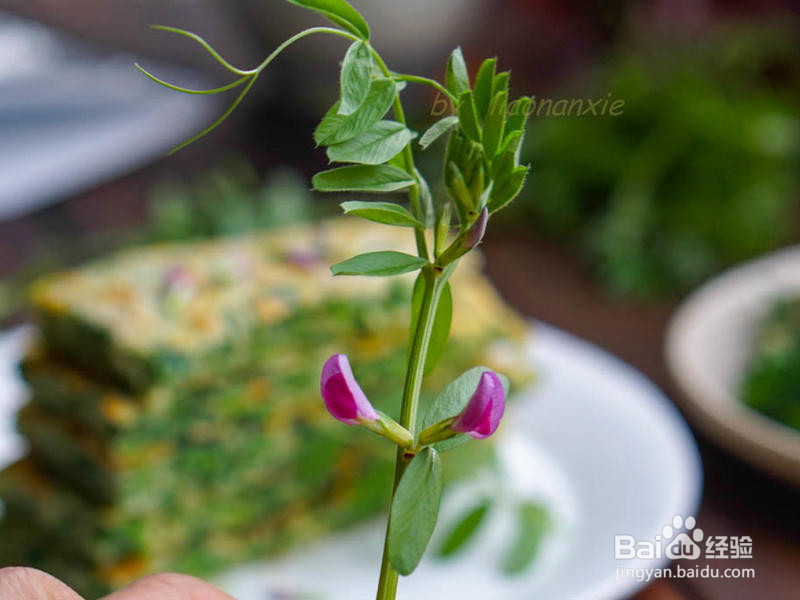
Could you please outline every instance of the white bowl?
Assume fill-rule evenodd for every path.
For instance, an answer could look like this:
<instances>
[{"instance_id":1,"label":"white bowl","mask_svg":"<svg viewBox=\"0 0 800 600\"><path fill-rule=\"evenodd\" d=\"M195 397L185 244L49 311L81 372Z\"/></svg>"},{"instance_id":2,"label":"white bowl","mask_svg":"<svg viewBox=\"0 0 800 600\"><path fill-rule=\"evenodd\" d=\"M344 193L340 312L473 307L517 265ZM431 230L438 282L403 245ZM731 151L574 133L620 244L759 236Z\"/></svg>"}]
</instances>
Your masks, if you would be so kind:
<instances>
[{"instance_id":1,"label":"white bowl","mask_svg":"<svg viewBox=\"0 0 800 600\"><path fill-rule=\"evenodd\" d=\"M666 348L667 363L673 377L683 393L683 406L692 421L710 437L732 453L760 468L800 486L800 432L767 417L743 404L739 398L739 389L753 350L760 323L775 301L782 297L800 295L800 245L779 251L726 272L700 288L684 302L674 316L667 333Z\"/></svg>"}]
</instances>

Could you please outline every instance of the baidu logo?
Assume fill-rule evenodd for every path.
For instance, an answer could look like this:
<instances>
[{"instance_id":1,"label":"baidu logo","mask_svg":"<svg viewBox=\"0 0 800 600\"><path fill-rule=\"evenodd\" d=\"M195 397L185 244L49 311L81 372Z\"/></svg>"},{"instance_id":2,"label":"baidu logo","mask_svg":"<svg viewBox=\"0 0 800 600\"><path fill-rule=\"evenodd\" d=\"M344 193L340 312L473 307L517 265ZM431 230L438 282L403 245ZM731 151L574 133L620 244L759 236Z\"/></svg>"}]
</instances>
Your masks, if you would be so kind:
<instances>
[{"instance_id":1,"label":"baidu logo","mask_svg":"<svg viewBox=\"0 0 800 600\"><path fill-rule=\"evenodd\" d=\"M661 533L656 535L653 540L638 540L632 535L616 535L614 540L615 550L615 559L619 560L634 559L656 559L667 558L671 560L678 559L687 559L694 560L700 557L704 531L696 526L696 520L692 515L685 518L680 515L674 515L671 524L666 525L662 528Z\"/></svg>"}]
</instances>

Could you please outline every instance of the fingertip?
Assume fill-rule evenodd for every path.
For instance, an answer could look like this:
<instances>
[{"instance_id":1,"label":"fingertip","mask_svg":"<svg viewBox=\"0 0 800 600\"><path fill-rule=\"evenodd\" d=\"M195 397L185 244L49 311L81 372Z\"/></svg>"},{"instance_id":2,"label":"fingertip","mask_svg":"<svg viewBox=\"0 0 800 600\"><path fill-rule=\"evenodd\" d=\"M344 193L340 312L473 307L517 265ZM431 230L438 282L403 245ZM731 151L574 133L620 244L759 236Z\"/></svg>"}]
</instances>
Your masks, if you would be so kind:
<instances>
[{"instance_id":1,"label":"fingertip","mask_svg":"<svg viewBox=\"0 0 800 600\"><path fill-rule=\"evenodd\" d=\"M28 567L5 567L0 569L0 597L4 600L83 600L80 596L72 589L54 577L40 570Z\"/></svg>"},{"instance_id":2,"label":"fingertip","mask_svg":"<svg viewBox=\"0 0 800 600\"><path fill-rule=\"evenodd\" d=\"M118 591L104 598L103 600L235 600L230 596L208 583L196 577L175 573L161 573L145 577Z\"/></svg>"}]
</instances>

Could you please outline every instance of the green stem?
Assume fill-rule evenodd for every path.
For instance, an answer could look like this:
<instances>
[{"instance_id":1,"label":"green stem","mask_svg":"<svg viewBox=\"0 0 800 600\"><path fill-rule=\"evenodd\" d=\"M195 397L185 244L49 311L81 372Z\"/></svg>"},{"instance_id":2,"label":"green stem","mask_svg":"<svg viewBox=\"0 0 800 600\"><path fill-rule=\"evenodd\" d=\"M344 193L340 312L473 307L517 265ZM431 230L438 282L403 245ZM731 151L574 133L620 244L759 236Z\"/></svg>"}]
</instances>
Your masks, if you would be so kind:
<instances>
[{"instance_id":1,"label":"green stem","mask_svg":"<svg viewBox=\"0 0 800 600\"><path fill-rule=\"evenodd\" d=\"M427 266L422 272L425 287L415 330L411 339L411 348L404 386L401 410L401 424L415 436L419 397L429 343L439 300L447 278ZM399 576L398 572L391 565L388 555L388 539L389 531L387 522L387 528L376 600L395 600ZM396 460L395 474L392 497L407 465L413 457L402 449L398 449Z\"/></svg>"},{"instance_id":2,"label":"green stem","mask_svg":"<svg viewBox=\"0 0 800 600\"><path fill-rule=\"evenodd\" d=\"M251 88L255 83L258 77L258 72L250 77L248 82L232 103L221 116L210 125L200 132L171 149L169 153L171 155L175 153L202 137L206 135L220 125L235 109L243 99Z\"/></svg>"},{"instance_id":3,"label":"green stem","mask_svg":"<svg viewBox=\"0 0 800 600\"><path fill-rule=\"evenodd\" d=\"M257 67L249 71L243 71L242 74L248 74L252 75L260 72L265 68L286 48L302 38L318 33L325 33L345 38L354 41L360 41L360 38L348 32L339 29L327 27L314 27L302 31L288 39L280 45Z\"/></svg>"},{"instance_id":4,"label":"green stem","mask_svg":"<svg viewBox=\"0 0 800 600\"><path fill-rule=\"evenodd\" d=\"M173 90L188 94L199 95L211 95L221 93L237 87L249 79L250 75L244 76L226 85L217 88L200 90L186 88L174 85L161 79L150 73L137 63L133 66L147 77L153 81L163 86Z\"/></svg>"},{"instance_id":5,"label":"green stem","mask_svg":"<svg viewBox=\"0 0 800 600\"><path fill-rule=\"evenodd\" d=\"M198 35L189 31L169 26L157 25L150 26L154 29L173 33L187 37L195 41L199 44L216 60L225 68L234 73L241 75L248 75L249 73L234 66L225 60L208 42Z\"/></svg>"},{"instance_id":6,"label":"green stem","mask_svg":"<svg viewBox=\"0 0 800 600\"><path fill-rule=\"evenodd\" d=\"M255 68L250 70L242 70L235 67L226 61L202 38L190 32L175 28L163 26L154 26L154 28L171 32L186 36L198 42L218 61L229 70L243 77L238 80L225 86L210 90L193 90L172 85L152 75L136 64L136 67L152 80L168 88L190 94L211 94L220 93L236 87L247 81L245 86L225 112L207 128L171 149L169 154L173 154L202 137L206 135L220 125L236 108L256 81L261 72L285 49L301 39L313 34L322 33L334 35L355 41L361 41L358 37L348 32L334 28L326 27L316 27L305 30L291 37L280 45Z\"/></svg>"},{"instance_id":7,"label":"green stem","mask_svg":"<svg viewBox=\"0 0 800 600\"><path fill-rule=\"evenodd\" d=\"M420 203L420 191L419 182L409 189L409 198L412 210L412 214L424 224L425 220ZM415 227L415 237L418 253L421 258L429 259L427 244L424 227ZM413 154L411 147L411 142L404 147L403 155L406 171L416 178L416 168L414 163ZM404 125L407 125L403 107L400 99L399 92L396 92L393 106L396 120ZM392 78L392 74L380 55L372 48L372 53L375 60L385 77Z\"/></svg>"},{"instance_id":8,"label":"green stem","mask_svg":"<svg viewBox=\"0 0 800 600\"><path fill-rule=\"evenodd\" d=\"M446 96L454 105L458 103L458 99L453 94L437 81L432 79L420 76L401 74L396 74L392 76L395 81L404 81L412 83L417 83L430 86Z\"/></svg>"}]
</instances>

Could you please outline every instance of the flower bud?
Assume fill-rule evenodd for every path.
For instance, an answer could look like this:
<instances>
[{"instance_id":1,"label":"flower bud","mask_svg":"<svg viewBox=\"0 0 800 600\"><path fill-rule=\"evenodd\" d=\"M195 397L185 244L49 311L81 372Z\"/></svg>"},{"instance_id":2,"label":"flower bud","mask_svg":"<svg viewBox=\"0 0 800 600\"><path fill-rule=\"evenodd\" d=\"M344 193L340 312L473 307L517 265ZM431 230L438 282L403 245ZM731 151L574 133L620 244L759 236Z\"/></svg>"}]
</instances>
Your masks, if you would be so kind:
<instances>
[{"instance_id":1,"label":"flower bud","mask_svg":"<svg viewBox=\"0 0 800 600\"><path fill-rule=\"evenodd\" d=\"M459 236L438 258L437 263L440 266L444 266L453 262L469 252L482 240L486 230L489 217L488 211L485 206L479 214L468 230Z\"/></svg>"},{"instance_id":2,"label":"flower bud","mask_svg":"<svg viewBox=\"0 0 800 600\"><path fill-rule=\"evenodd\" d=\"M471 210L475 210L475 207L472 195L459 168L454 162L450 162L447 166L447 188L454 202L459 216L463 224L466 214Z\"/></svg>"},{"instance_id":3,"label":"flower bud","mask_svg":"<svg viewBox=\"0 0 800 600\"><path fill-rule=\"evenodd\" d=\"M487 209L485 206L469 230L462 243L462 248L466 250L472 250L483 239L487 226L489 214Z\"/></svg>"},{"instance_id":4,"label":"flower bud","mask_svg":"<svg viewBox=\"0 0 800 600\"><path fill-rule=\"evenodd\" d=\"M469 183L470 192L472 194L475 206L480 206L481 204L482 197L485 187L485 179L484 170L482 165L478 165Z\"/></svg>"},{"instance_id":5,"label":"flower bud","mask_svg":"<svg viewBox=\"0 0 800 600\"><path fill-rule=\"evenodd\" d=\"M488 371L482 374L476 389L465 409L457 416L450 427L454 431L466 434L476 439L482 439L490 436L496 431L505 410L505 392L500 378L494 372Z\"/></svg>"},{"instance_id":6,"label":"flower bud","mask_svg":"<svg viewBox=\"0 0 800 600\"><path fill-rule=\"evenodd\" d=\"M337 354L330 357L323 366L320 385L321 393L328 411L337 419L349 425L364 424L378 420L379 416L354 378L347 356L343 354Z\"/></svg>"}]
</instances>

